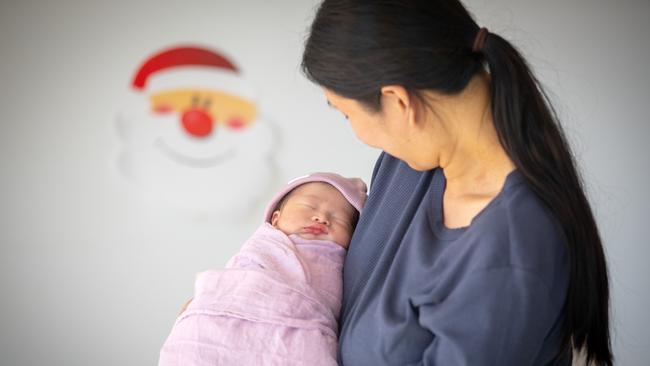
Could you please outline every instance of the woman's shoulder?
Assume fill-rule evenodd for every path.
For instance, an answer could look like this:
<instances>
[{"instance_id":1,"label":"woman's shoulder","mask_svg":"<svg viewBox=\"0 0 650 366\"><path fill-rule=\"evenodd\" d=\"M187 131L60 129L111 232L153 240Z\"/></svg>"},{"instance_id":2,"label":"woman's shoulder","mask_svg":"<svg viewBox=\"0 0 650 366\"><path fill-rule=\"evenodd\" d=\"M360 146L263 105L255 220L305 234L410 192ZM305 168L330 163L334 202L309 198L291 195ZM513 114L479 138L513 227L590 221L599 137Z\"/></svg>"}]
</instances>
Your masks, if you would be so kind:
<instances>
[{"instance_id":1,"label":"woman's shoulder","mask_svg":"<svg viewBox=\"0 0 650 366\"><path fill-rule=\"evenodd\" d=\"M564 277L567 269L567 258L566 243L561 225L549 208L530 187L525 180L518 172L514 171L508 178L501 193L479 217L475 218L472 227L482 241L481 255L492 259L489 266L505 266L520 270L531 272L541 277L545 283L552 283L557 280L558 275Z\"/></svg>"},{"instance_id":2,"label":"woman's shoulder","mask_svg":"<svg viewBox=\"0 0 650 366\"><path fill-rule=\"evenodd\" d=\"M426 171L418 171L411 168L403 161L383 151L379 156L375 164L372 175L370 189L372 195L372 191L397 190L411 190L413 186L430 183L432 177L437 169Z\"/></svg>"},{"instance_id":3,"label":"woman's shoulder","mask_svg":"<svg viewBox=\"0 0 650 366\"><path fill-rule=\"evenodd\" d=\"M534 237L540 240L551 240L564 244L564 240L560 223L550 209L532 189L523 176L515 169L507 178L501 193L495 200L493 209L488 216L490 220L500 219L507 229L512 239L516 239L516 236L522 236L532 238Z\"/></svg>"}]
</instances>

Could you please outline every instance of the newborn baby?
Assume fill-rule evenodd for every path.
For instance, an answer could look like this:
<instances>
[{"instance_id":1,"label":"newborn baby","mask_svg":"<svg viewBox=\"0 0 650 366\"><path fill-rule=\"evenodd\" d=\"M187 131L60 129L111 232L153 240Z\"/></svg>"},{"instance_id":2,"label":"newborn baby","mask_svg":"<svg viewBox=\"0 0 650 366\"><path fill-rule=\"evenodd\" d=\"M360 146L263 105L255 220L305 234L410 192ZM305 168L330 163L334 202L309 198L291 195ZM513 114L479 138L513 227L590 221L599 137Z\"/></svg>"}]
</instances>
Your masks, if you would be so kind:
<instances>
[{"instance_id":1,"label":"newborn baby","mask_svg":"<svg viewBox=\"0 0 650 366\"><path fill-rule=\"evenodd\" d=\"M272 199L266 210L264 222L236 255L229 260L224 270L211 270L197 274L194 297L185 310L180 314L160 352L159 365L336 365L337 330L342 291L342 267L347 247L357 220L367 197L365 183L357 178L345 178L335 173L315 173L292 180Z\"/></svg>"}]
</instances>

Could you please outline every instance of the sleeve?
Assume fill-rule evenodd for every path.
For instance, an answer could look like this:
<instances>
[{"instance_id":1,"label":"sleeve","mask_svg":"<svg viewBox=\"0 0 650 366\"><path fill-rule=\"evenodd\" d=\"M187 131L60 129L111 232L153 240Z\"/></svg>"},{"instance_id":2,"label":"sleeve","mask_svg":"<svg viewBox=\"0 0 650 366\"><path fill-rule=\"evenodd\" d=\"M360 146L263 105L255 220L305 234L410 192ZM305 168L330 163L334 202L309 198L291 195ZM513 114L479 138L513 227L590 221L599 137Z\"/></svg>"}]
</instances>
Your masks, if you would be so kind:
<instances>
[{"instance_id":1,"label":"sleeve","mask_svg":"<svg viewBox=\"0 0 650 366\"><path fill-rule=\"evenodd\" d=\"M377 160L375 163L371 177L371 186L375 179L376 175L377 177L378 172L386 153L382 151L377 159Z\"/></svg>"},{"instance_id":2,"label":"sleeve","mask_svg":"<svg viewBox=\"0 0 650 366\"><path fill-rule=\"evenodd\" d=\"M528 271L508 267L483 270L472 273L461 279L447 297L437 302L424 301L418 305L420 324L434 334L431 343L426 347L419 365L532 365L539 352L544 339L557 316L552 309L547 286L535 275Z\"/></svg>"}]
</instances>

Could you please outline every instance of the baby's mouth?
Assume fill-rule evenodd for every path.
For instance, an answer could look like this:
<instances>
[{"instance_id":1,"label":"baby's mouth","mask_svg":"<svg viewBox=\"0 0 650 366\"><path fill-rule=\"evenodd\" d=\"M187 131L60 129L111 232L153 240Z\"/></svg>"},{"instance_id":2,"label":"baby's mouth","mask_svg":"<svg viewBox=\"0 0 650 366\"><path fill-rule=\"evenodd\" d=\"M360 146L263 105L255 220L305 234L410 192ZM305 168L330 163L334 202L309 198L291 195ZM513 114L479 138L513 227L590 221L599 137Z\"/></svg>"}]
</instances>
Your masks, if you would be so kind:
<instances>
[{"instance_id":1,"label":"baby's mouth","mask_svg":"<svg viewBox=\"0 0 650 366\"><path fill-rule=\"evenodd\" d=\"M327 229L325 225L321 224L314 224L303 228L304 232L316 235L321 234L327 234Z\"/></svg>"}]
</instances>

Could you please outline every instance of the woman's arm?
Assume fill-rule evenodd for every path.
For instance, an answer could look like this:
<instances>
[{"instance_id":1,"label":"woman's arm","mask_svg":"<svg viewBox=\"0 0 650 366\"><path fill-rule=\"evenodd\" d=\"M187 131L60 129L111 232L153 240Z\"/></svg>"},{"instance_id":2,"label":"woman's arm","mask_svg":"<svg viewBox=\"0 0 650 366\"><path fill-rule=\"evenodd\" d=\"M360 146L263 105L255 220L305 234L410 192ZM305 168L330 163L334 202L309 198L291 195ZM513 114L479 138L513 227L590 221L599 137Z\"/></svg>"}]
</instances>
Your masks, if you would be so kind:
<instances>
[{"instance_id":1,"label":"woman's arm","mask_svg":"<svg viewBox=\"0 0 650 366\"><path fill-rule=\"evenodd\" d=\"M424 351L420 365L529 365L546 364L555 356L545 351L542 347L556 324L561 313L561 308L553 308L548 287L534 274L529 271L508 267L481 270L467 275L447 297L435 303L423 298L413 300L419 311L419 323L433 334L434 338Z\"/></svg>"}]
</instances>

